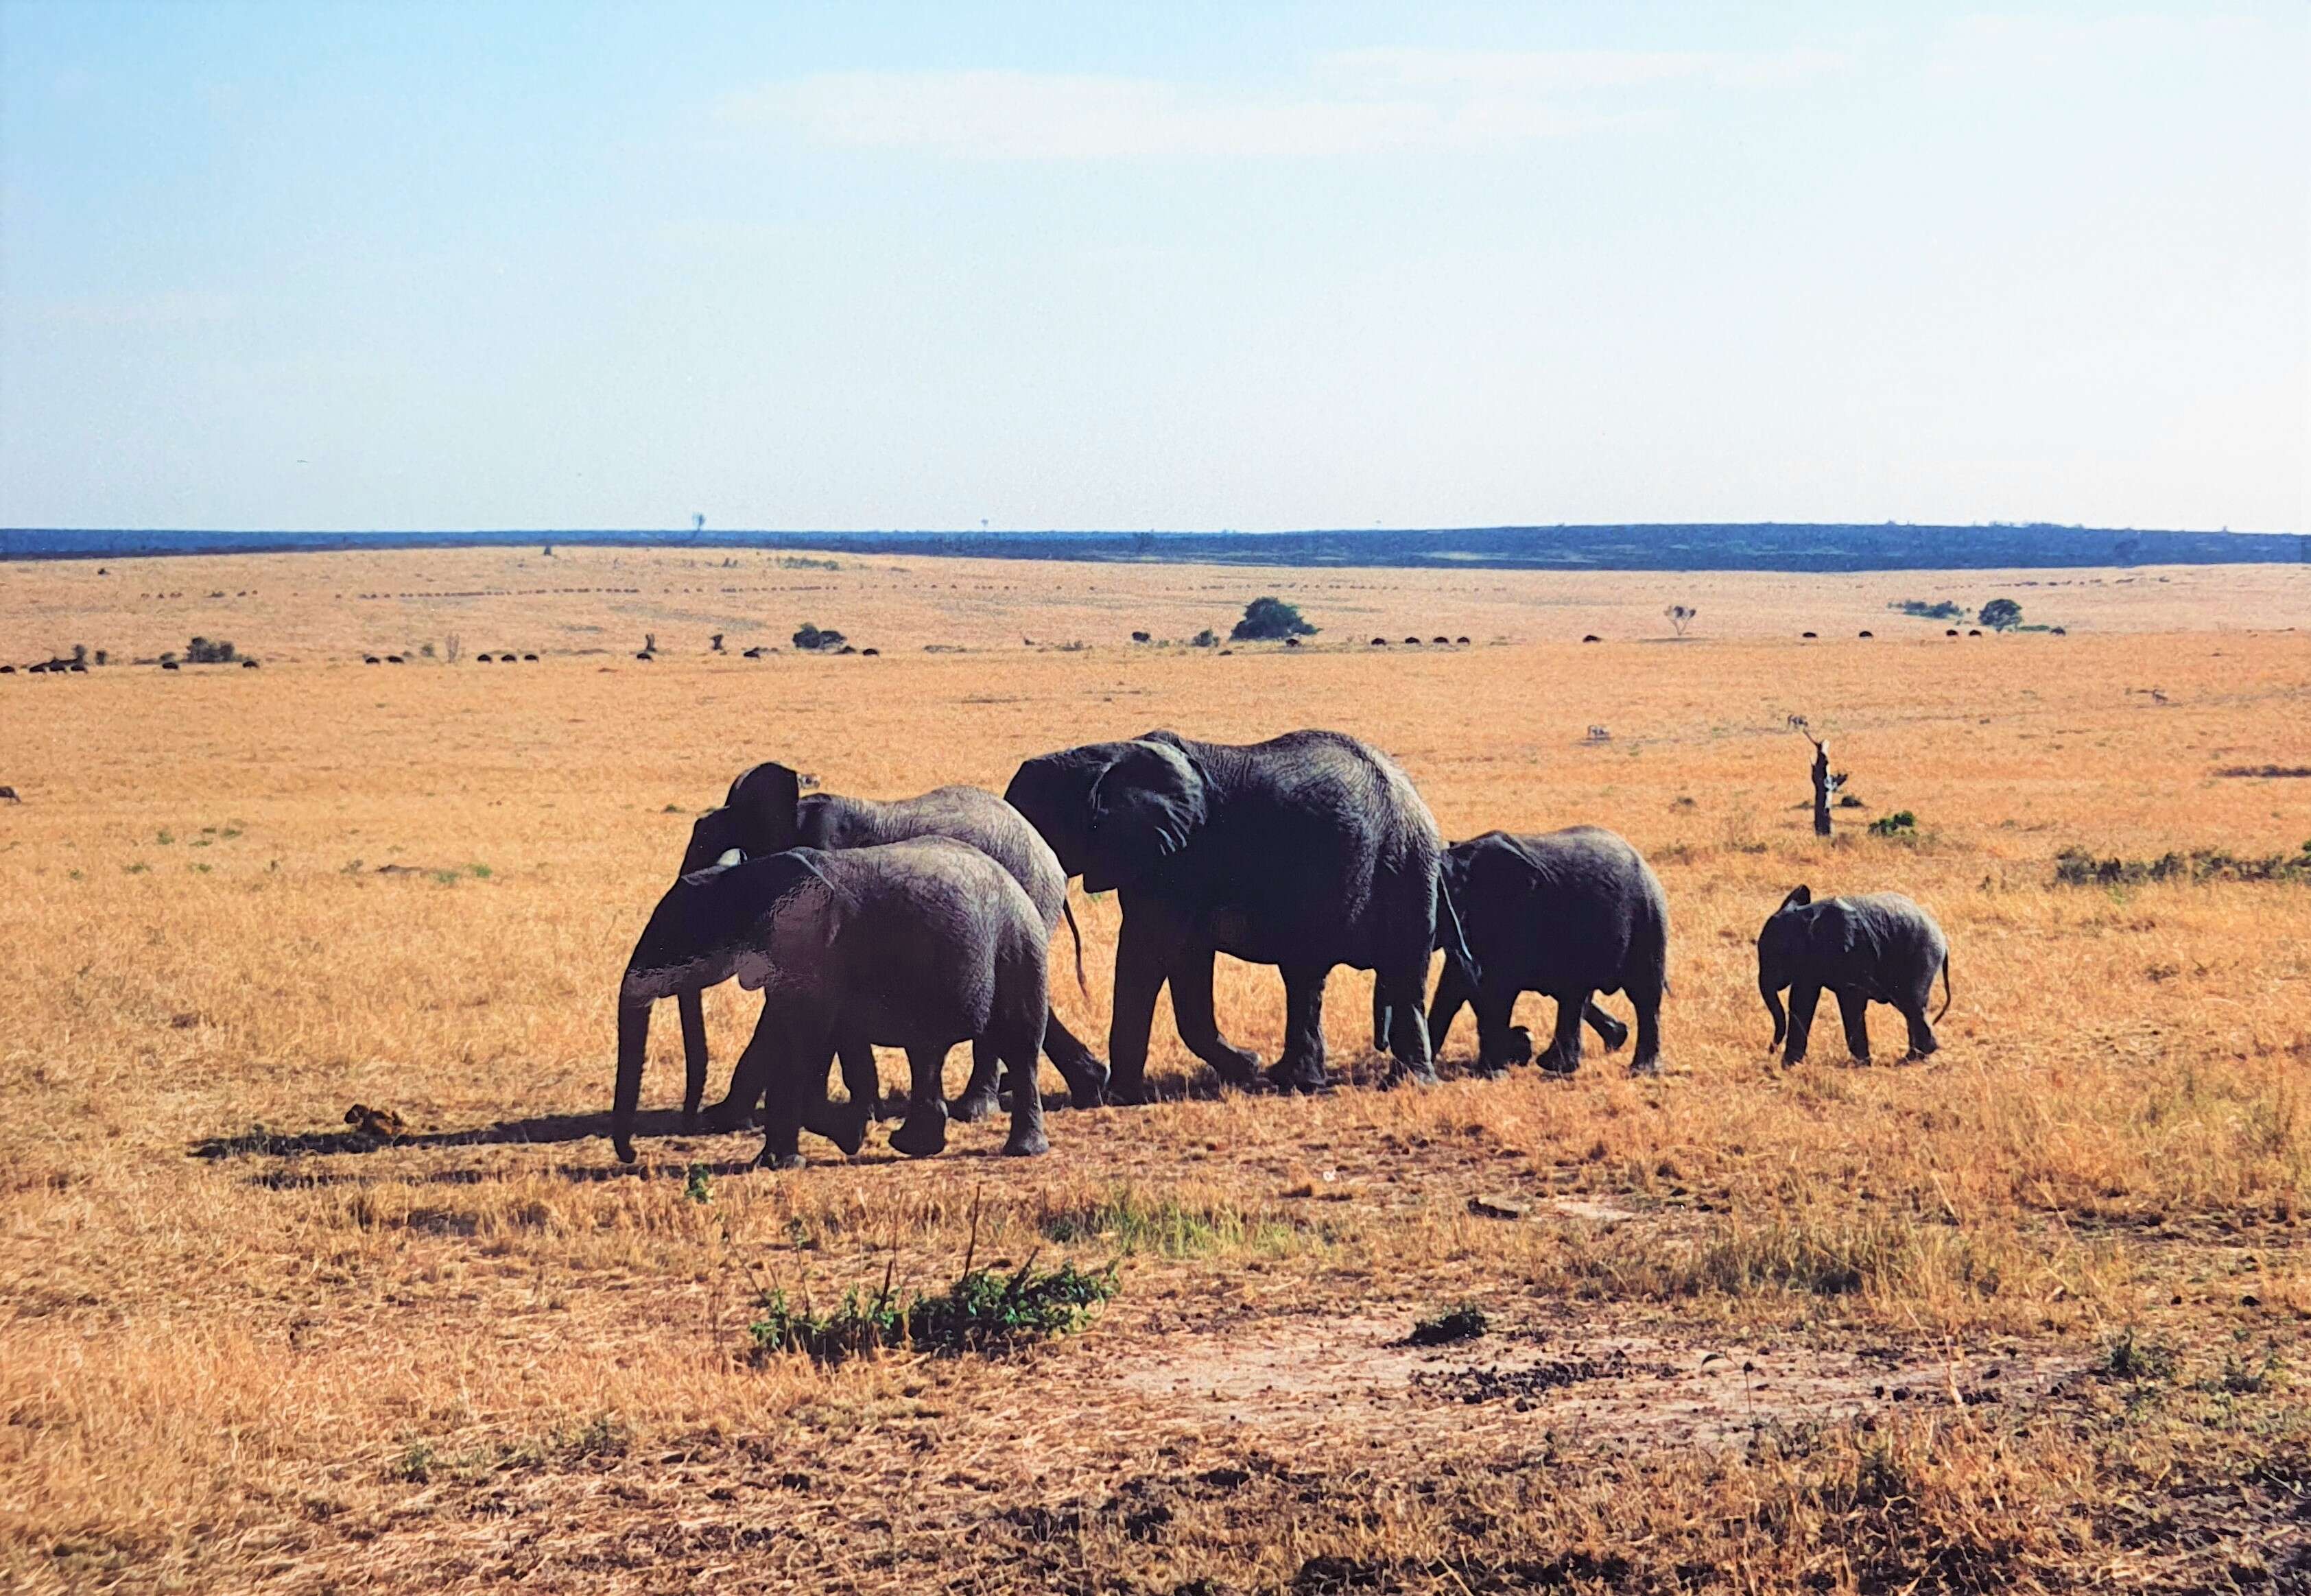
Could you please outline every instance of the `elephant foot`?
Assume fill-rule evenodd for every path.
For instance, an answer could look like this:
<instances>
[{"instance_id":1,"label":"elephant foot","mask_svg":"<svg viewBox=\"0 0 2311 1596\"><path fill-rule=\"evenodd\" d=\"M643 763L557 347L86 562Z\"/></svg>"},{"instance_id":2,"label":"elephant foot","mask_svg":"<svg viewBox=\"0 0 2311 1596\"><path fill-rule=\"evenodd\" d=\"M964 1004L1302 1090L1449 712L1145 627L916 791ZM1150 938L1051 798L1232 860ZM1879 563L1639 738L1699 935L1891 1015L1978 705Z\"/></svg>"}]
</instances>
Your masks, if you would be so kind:
<instances>
[{"instance_id":1,"label":"elephant foot","mask_svg":"<svg viewBox=\"0 0 2311 1596\"><path fill-rule=\"evenodd\" d=\"M865 1104L828 1104L810 1117L804 1127L833 1144L849 1157L856 1157L862 1147L870 1116Z\"/></svg>"},{"instance_id":2,"label":"elephant foot","mask_svg":"<svg viewBox=\"0 0 2311 1596\"><path fill-rule=\"evenodd\" d=\"M1604 1050L1609 1053L1618 1050L1627 1042L1630 1028L1609 1016L1598 1013L1592 1016L1592 1028L1596 1031Z\"/></svg>"},{"instance_id":3,"label":"elephant foot","mask_svg":"<svg viewBox=\"0 0 2311 1596\"><path fill-rule=\"evenodd\" d=\"M928 1157L942 1153L946 1146L947 1116L942 1104L935 1104L914 1111L890 1137L890 1145L894 1149L909 1157Z\"/></svg>"},{"instance_id":4,"label":"elephant foot","mask_svg":"<svg viewBox=\"0 0 2311 1596\"><path fill-rule=\"evenodd\" d=\"M948 1104L949 1118L964 1123L974 1123L996 1112L1000 1106L999 1095L992 1084L982 1089L967 1090L965 1095Z\"/></svg>"},{"instance_id":5,"label":"elephant foot","mask_svg":"<svg viewBox=\"0 0 2311 1596\"><path fill-rule=\"evenodd\" d=\"M1315 1095L1330 1091L1330 1084L1323 1065L1313 1060L1295 1062L1280 1060L1265 1073L1269 1085L1278 1093Z\"/></svg>"},{"instance_id":6,"label":"elephant foot","mask_svg":"<svg viewBox=\"0 0 2311 1596\"><path fill-rule=\"evenodd\" d=\"M1102 1094L1104 1103L1116 1106L1144 1106L1159 1101L1156 1093L1143 1076L1128 1081L1112 1077Z\"/></svg>"},{"instance_id":7,"label":"elephant foot","mask_svg":"<svg viewBox=\"0 0 2311 1596\"><path fill-rule=\"evenodd\" d=\"M1227 1086L1247 1090L1256 1088L1260 1078L1260 1060L1257 1055L1233 1049L1225 1049L1208 1060L1222 1082Z\"/></svg>"},{"instance_id":8,"label":"elephant foot","mask_svg":"<svg viewBox=\"0 0 2311 1596\"><path fill-rule=\"evenodd\" d=\"M1803 1053L1784 1053L1782 1062L1785 1068L1793 1068L1803 1063L1805 1056Z\"/></svg>"},{"instance_id":9,"label":"elephant foot","mask_svg":"<svg viewBox=\"0 0 2311 1596\"><path fill-rule=\"evenodd\" d=\"M1469 1073L1476 1077L1487 1079L1504 1079L1509 1073L1509 1064L1498 1060L1487 1060L1480 1057L1470 1067Z\"/></svg>"},{"instance_id":10,"label":"elephant foot","mask_svg":"<svg viewBox=\"0 0 2311 1596\"><path fill-rule=\"evenodd\" d=\"M1003 1151L1006 1156L1032 1156L1042 1155L1049 1150L1048 1139L1040 1127L1023 1134L1016 1129L1006 1142Z\"/></svg>"},{"instance_id":11,"label":"elephant foot","mask_svg":"<svg viewBox=\"0 0 2311 1596\"><path fill-rule=\"evenodd\" d=\"M1385 1084L1391 1087L1404 1083L1423 1086L1439 1084L1440 1078L1433 1066L1425 1063L1415 1065L1399 1060L1391 1070Z\"/></svg>"},{"instance_id":12,"label":"elephant foot","mask_svg":"<svg viewBox=\"0 0 2311 1596\"><path fill-rule=\"evenodd\" d=\"M1662 1065L1657 1057L1653 1059L1633 1060L1629 1068L1629 1074L1634 1077L1659 1077L1662 1072Z\"/></svg>"},{"instance_id":13,"label":"elephant foot","mask_svg":"<svg viewBox=\"0 0 2311 1596\"><path fill-rule=\"evenodd\" d=\"M807 1159L798 1152L775 1154L766 1151L756 1158L756 1166L774 1171L785 1171L807 1167Z\"/></svg>"},{"instance_id":14,"label":"elephant foot","mask_svg":"<svg viewBox=\"0 0 2311 1596\"><path fill-rule=\"evenodd\" d=\"M734 1099L726 1098L703 1112L697 1121L706 1131L719 1134L734 1132L752 1128L754 1117L754 1105L750 1103L742 1106Z\"/></svg>"},{"instance_id":15,"label":"elephant foot","mask_svg":"<svg viewBox=\"0 0 2311 1596\"><path fill-rule=\"evenodd\" d=\"M1578 1062L1567 1059L1561 1052L1552 1050L1541 1056L1539 1061L1539 1068L1544 1073L1561 1077L1570 1077L1578 1072Z\"/></svg>"},{"instance_id":16,"label":"elephant foot","mask_svg":"<svg viewBox=\"0 0 2311 1596\"><path fill-rule=\"evenodd\" d=\"M1094 1058L1061 1071L1068 1094L1068 1106L1078 1109L1096 1108L1107 1102L1111 1076L1108 1068Z\"/></svg>"}]
</instances>

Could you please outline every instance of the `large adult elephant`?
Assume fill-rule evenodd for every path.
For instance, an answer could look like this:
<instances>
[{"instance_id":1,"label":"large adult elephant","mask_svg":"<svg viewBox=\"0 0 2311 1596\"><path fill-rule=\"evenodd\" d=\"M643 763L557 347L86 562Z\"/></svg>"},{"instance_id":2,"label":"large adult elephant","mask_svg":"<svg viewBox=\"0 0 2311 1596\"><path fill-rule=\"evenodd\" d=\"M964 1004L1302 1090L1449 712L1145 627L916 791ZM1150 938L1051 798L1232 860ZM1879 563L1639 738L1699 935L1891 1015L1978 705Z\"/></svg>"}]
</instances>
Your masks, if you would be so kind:
<instances>
[{"instance_id":1,"label":"large adult elephant","mask_svg":"<svg viewBox=\"0 0 2311 1596\"><path fill-rule=\"evenodd\" d=\"M767 1087L772 1103L763 1162L780 1168L801 1164L797 1132L807 1126L855 1153L868 1116L866 1101L855 1097L844 1124L818 1114L830 1059L869 1059L875 1044L905 1048L913 1075L908 1117L891 1144L908 1156L929 1156L945 1147L946 1112L938 1079L946 1054L958 1041L1011 1068L1015 1082L1009 1154L1035 1155L1046 1149L1034 1062L1048 1010L1048 928L1017 882L977 848L942 837L929 837L831 852L802 848L685 874L665 894L638 940L618 987L618 1052L611 1135L620 1161L633 1161L632 1137L651 1007L658 998L695 991L731 978L765 995L762 1018L737 1072L748 1104Z\"/></svg>"},{"instance_id":2,"label":"large adult elephant","mask_svg":"<svg viewBox=\"0 0 2311 1596\"><path fill-rule=\"evenodd\" d=\"M1016 808L992 793L967 786L946 786L914 798L887 801L801 791L799 776L788 766L767 761L739 774L721 806L695 821L680 871L684 876L713 865L734 850L747 859L802 846L830 851L880 845L927 836L946 837L979 849L1018 882L1045 922L1047 933L1055 934L1062 918L1076 930L1068 901L1067 878L1051 848ZM1071 1104L1086 1108L1103 1101L1108 1068L1051 1013L1043 1031L1043 1050L1068 1085ZM700 991L686 987L678 993L686 1069L684 1120L694 1123L707 1081L709 1057ZM976 1060L971 1084L952 1112L959 1121L976 1121L997 1108L999 1086L991 1061ZM718 1128L730 1129L752 1112L754 1103L739 1101L736 1077L732 1091L709 1117ZM872 1079L855 1079L856 1060L845 1059L845 1075L853 1095L874 1089ZM1077 966L1081 979L1081 944L1077 932Z\"/></svg>"},{"instance_id":3,"label":"large adult elephant","mask_svg":"<svg viewBox=\"0 0 2311 1596\"><path fill-rule=\"evenodd\" d=\"M1144 1101L1146 1057L1156 999L1168 981L1181 1040L1230 1085L1251 1085L1260 1060L1222 1039L1213 1009L1213 965L1217 953L1281 969L1287 1000L1285 1045L1268 1078L1281 1090L1320 1090L1327 1082L1321 1007L1328 972L1340 964L1375 971L1388 1045L1401 1075L1435 1079L1423 1011L1430 953L1442 940L1451 957L1467 954L1437 873L1443 842L1429 811L1401 770L1361 740L1336 732L1304 729L1247 746L1199 742L1159 730L1133 740L1081 746L1026 761L1013 778L1005 797L1041 831L1069 876L1081 875L1087 891L1117 890L1124 912L1116 956L1111 1034L1112 1094L1120 1100Z\"/></svg>"},{"instance_id":4,"label":"large adult elephant","mask_svg":"<svg viewBox=\"0 0 2311 1596\"><path fill-rule=\"evenodd\" d=\"M1774 1022L1773 1044L1785 1043L1784 1062L1793 1066L1803 1060L1819 994L1825 988L1837 996L1849 1052L1859 1062L1870 1061L1865 1010L1872 999L1895 1007L1905 1021L1911 1058L1928 1056L1939 1048L1926 1013L1938 973L1943 985L1942 1016L1950 1003L1948 943L1939 925L1922 907L1902 894L1880 893L1816 900L1802 884L1790 893L1760 930L1757 945L1759 991ZM1791 993L1786 1020L1777 994L1784 988Z\"/></svg>"},{"instance_id":5,"label":"large adult elephant","mask_svg":"<svg viewBox=\"0 0 2311 1596\"><path fill-rule=\"evenodd\" d=\"M1553 1073L1570 1074L1579 1068L1583 1019L1612 1051L1626 1039L1626 1027L1591 1001L1595 992L1625 992L1635 1010L1637 1040L1632 1072L1651 1074L1659 1068L1659 1011L1667 983L1668 907L1660 882L1635 848L1613 832L1587 824L1530 836L1494 831L1451 846L1441 868L1463 920L1467 941L1483 974L1473 983L1448 962L1427 1019L1431 1047L1440 1051L1461 1005L1473 1004L1477 1012L1479 1069L1491 1073L1531 1057L1530 1037L1509 1023L1517 996L1530 990L1553 997L1558 1006L1554 1040L1540 1063Z\"/></svg>"}]
</instances>

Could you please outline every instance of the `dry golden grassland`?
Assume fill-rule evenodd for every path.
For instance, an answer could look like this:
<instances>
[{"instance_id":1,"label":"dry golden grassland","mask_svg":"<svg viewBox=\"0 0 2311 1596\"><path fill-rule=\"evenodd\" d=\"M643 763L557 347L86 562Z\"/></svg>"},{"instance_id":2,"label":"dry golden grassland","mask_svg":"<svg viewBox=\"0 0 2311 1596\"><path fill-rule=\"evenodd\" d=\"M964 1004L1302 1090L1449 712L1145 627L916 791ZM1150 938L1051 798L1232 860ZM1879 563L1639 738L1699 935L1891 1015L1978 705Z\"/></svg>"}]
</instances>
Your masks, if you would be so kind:
<instances>
[{"instance_id":1,"label":"dry golden grassland","mask_svg":"<svg viewBox=\"0 0 2311 1596\"><path fill-rule=\"evenodd\" d=\"M2299 879L2057 885L2056 853L2293 855L2311 838L2311 780L2217 773L2311 762L2310 611L2303 569L1782 578L1135 569L840 558L833 571L741 556L525 552L0 566L0 658L103 647L116 661L224 636L266 667L1 677L0 939L0 1588L1069 1591L2302 1589L2311 1581L2311 886ZM1451 835L1599 822L1647 851L1674 917L1665 1076L1639 1081L1596 1050L1574 1080L1454 1078L1474 1051L1464 1017L1433 1090L1377 1088L1364 975L1336 976L1327 1021L1341 1090L1315 1101L1215 1095L1158 1014L1156 1107L1052 1114L1048 1157L1001 1160L1001 1123L960 1128L935 1162L811 1145L805 1172L754 1173L754 1138L674 1134L680 1074L670 1019L655 1036L640 1168L618 1169L606 1144L615 976L698 812L751 760L777 756L838 790L891 797L958 780L999 788L1026 754L1156 727L1238 741L1310 724L1360 733L1401 761ZM1851 1067L1827 1013L1798 1071L1770 1060L1750 946L1759 921L1792 884L1911 893L1949 932L1956 999L1932 1062L1895 1065L1899 1023L1877 1010L1878 1066ZM946 1282L975 1219L979 1260L1116 1263L1120 1291L1083 1333L1004 1359L891 1354L832 1367L751 1353L757 1298ZM1298 601L1325 632L1301 650L1132 646L1218 626L1263 591ZM1949 640L1887 602L2003 595L2071 632ZM1282 1013L1273 972L1223 964L1219 1012L1233 1040L1273 1055ZM1091 990L1054 980L1061 1012L1103 1041L1115 905L1079 894ZM1863 807L1814 839L1795 712L1826 734ZM537 665L359 664L456 635L471 652L536 650ZM1489 1333L1433 1349L1404 1344L1416 1320L1469 1302ZM841 628L880 658L797 658L783 645L801 621ZM720 1068L743 1040L748 1005L726 990L708 1006ZM395 1110L410 1134L382 1144L344 1134L352 1103ZM1670 601L1700 608L1694 641L1663 641ZM1914 838L1871 837L1866 821L1913 810ZM1410 632L1471 635L1467 650L1405 649Z\"/></svg>"}]
</instances>

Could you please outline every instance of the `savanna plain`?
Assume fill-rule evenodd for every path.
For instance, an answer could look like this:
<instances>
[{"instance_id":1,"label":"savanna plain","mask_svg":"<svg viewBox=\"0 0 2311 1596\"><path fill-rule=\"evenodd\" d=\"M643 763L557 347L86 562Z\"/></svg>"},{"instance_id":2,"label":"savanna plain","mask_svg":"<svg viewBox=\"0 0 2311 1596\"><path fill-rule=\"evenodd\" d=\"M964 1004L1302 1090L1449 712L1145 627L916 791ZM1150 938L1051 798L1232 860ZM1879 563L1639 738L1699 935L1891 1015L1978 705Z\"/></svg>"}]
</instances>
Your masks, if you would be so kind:
<instances>
[{"instance_id":1,"label":"savanna plain","mask_svg":"<svg viewBox=\"0 0 2311 1596\"><path fill-rule=\"evenodd\" d=\"M87 674L0 676L0 1588L54 1589L1084 1592L2291 1590L2311 1589L2311 569L1773 576L1295 571L535 549L0 565L0 658L105 649ZM1155 1105L1051 1113L1047 1156L1002 1159L1000 1121L961 1127L934 1161L807 1143L808 1169L756 1172L757 1136L680 1134L676 1028L657 1027L636 1168L607 1148L615 979L699 813L746 763L776 757L835 791L894 798L955 781L1000 789L1025 756L1156 728L1240 742L1307 725L1358 733L1404 765L1450 836L1600 823L1649 855L1672 911L1663 1075L1638 1079L1593 1042L1576 1077L1477 1078L1465 1016L1429 1088L1382 1086L1363 973L1336 972L1326 1019L1337 1091L1312 1099L1220 1094L1157 1014ZM1899 1021L1876 1009L1877 1062L1853 1065L1827 1015L1798 1068L1768 1054L1752 946L1764 917L1793 885L1911 894L1949 932L1955 999L1930 1061L1898 1063ZM1072 1334L959 1356L907 1345L829 1362L763 1335L772 1298L815 1311L947 1286L967 1264L1002 1272L1071 1264L1114 1286ZM1059 1011L1103 1044L1117 906L1077 890L1087 986L1054 949ZM1218 1014L1232 1041L1273 1057L1283 1012L1273 972L1222 963ZM1888 604L1998 597L2064 632L1958 637ZM1323 629L1304 647L1186 645L1271 593ZM1817 839L1795 714L1827 740L1854 802ZM752 1000L727 988L707 1007L719 1076L745 1039ZM224 638L261 668L137 664ZM809 621L876 654L798 655L788 634Z\"/></svg>"}]
</instances>

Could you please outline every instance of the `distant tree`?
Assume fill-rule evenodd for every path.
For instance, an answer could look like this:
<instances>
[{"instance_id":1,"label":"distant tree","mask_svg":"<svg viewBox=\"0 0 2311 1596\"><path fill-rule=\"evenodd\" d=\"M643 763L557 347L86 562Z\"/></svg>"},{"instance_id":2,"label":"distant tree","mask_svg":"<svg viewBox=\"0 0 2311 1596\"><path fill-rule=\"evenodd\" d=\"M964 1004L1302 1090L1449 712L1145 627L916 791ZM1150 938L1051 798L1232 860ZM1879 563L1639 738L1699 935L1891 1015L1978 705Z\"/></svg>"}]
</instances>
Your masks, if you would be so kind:
<instances>
[{"instance_id":1,"label":"distant tree","mask_svg":"<svg viewBox=\"0 0 2311 1596\"><path fill-rule=\"evenodd\" d=\"M554 557L554 552L552 544L545 544L543 548L543 557Z\"/></svg>"},{"instance_id":2,"label":"distant tree","mask_svg":"<svg viewBox=\"0 0 2311 1596\"><path fill-rule=\"evenodd\" d=\"M1216 632L1208 628L1201 630L1190 640L1191 646L1200 648L1209 648L1217 646L1219 641Z\"/></svg>"},{"instance_id":3,"label":"distant tree","mask_svg":"<svg viewBox=\"0 0 2311 1596\"><path fill-rule=\"evenodd\" d=\"M73 648L72 658L75 664L83 664L87 661L88 650L84 644L75 643Z\"/></svg>"},{"instance_id":4,"label":"distant tree","mask_svg":"<svg viewBox=\"0 0 2311 1596\"><path fill-rule=\"evenodd\" d=\"M644 654L653 654L656 650L656 645L655 633L646 632L643 647L641 652Z\"/></svg>"},{"instance_id":5,"label":"distant tree","mask_svg":"<svg viewBox=\"0 0 2311 1596\"><path fill-rule=\"evenodd\" d=\"M234 645L227 640L210 640L196 635L189 641L185 656L186 661L195 664L231 663L236 658Z\"/></svg>"},{"instance_id":6,"label":"distant tree","mask_svg":"<svg viewBox=\"0 0 2311 1596\"><path fill-rule=\"evenodd\" d=\"M1229 641L1272 641L1298 636L1314 635L1320 630L1306 622L1295 606L1273 597L1260 597L1246 606L1243 618L1233 627Z\"/></svg>"},{"instance_id":7,"label":"distant tree","mask_svg":"<svg viewBox=\"0 0 2311 1596\"><path fill-rule=\"evenodd\" d=\"M464 653L460 634L452 633L446 636L443 647L443 657L448 663L456 664L462 659Z\"/></svg>"},{"instance_id":8,"label":"distant tree","mask_svg":"<svg viewBox=\"0 0 2311 1596\"><path fill-rule=\"evenodd\" d=\"M693 512L692 519L693 533L702 532L705 519L702 512Z\"/></svg>"},{"instance_id":9,"label":"distant tree","mask_svg":"<svg viewBox=\"0 0 2311 1596\"><path fill-rule=\"evenodd\" d=\"M724 652L724 634L720 633L711 634L711 650L719 653Z\"/></svg>"},{"instance_id":10,"label":"distant tree","mask_svg":"<svg viewBox=\"0 0 2311 1596\"><path fill-rule=\"evenodd\" d=\"M1664 616L1669 620L1676 635L1680 638L1686 635L1687 630L1697 615L1697 609L1680 603L1668 606L1663 612Z\"/></svg>"},{"instance_id":11,"label":"distant tree","mask_svg":"<svg viewBox=\"0 0 2311 1596\"><path fill-rule=\"evenodd\" d=\"M794 648L802 650L833 650L840 649L846 641L844 635L838 631L820 628L813 624L806 623L790 636Z\"/></svg>"},{"instance_id":12,"label":"distant tree","mask_svg":"<svg viewBox=\"0 0 2311 1596\"><path fill-rule=\"evenodd\" d=\"M2023 610L2018 602L2010 598L2001 597L1993 599L1982 606L1978 615L1981 624L2001 632L2020 625Z\"/></svg>"}]
</instances>

